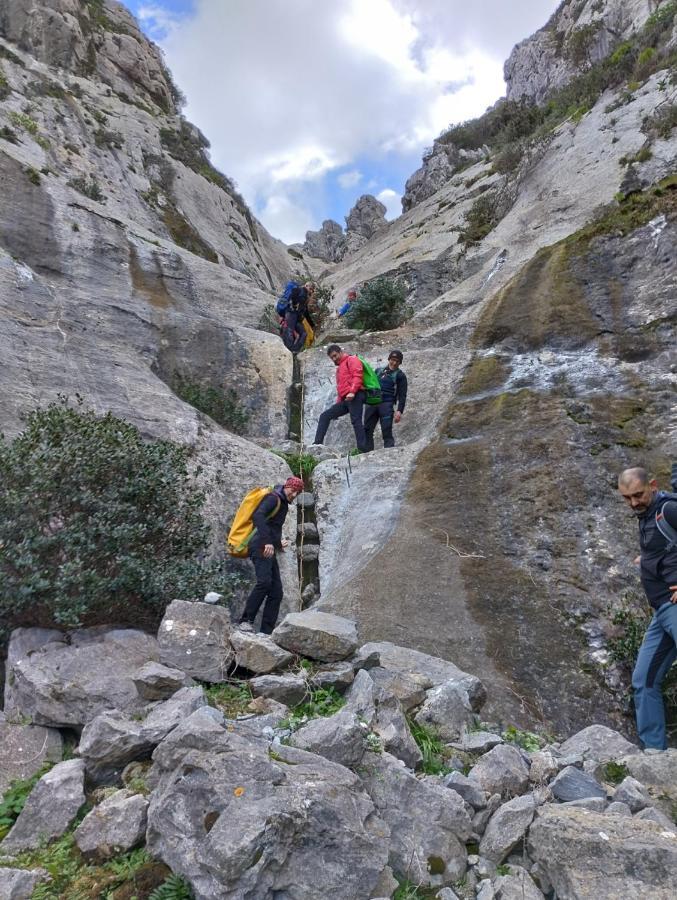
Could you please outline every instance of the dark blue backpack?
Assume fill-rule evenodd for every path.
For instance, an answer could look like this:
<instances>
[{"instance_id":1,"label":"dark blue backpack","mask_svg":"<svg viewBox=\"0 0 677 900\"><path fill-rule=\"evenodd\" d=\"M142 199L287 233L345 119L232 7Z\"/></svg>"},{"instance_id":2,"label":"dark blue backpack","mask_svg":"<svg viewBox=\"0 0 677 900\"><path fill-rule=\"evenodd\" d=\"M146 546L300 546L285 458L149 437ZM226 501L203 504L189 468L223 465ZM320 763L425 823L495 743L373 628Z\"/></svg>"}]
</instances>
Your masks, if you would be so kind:
<instances>
[{"instance_id":1,"label":"dark blue backpack","mask_svg":"<svg viewBox=\"0 0 677 900\"><path fill-rule=\"evenodd\" d=\"M277 301L276 306L276 311L278 315L284 317L287 311L291 299L291 295L294 290L300 286L296 281L289 281L286 285L283 292Z\"/></svg>"}]
</instances>

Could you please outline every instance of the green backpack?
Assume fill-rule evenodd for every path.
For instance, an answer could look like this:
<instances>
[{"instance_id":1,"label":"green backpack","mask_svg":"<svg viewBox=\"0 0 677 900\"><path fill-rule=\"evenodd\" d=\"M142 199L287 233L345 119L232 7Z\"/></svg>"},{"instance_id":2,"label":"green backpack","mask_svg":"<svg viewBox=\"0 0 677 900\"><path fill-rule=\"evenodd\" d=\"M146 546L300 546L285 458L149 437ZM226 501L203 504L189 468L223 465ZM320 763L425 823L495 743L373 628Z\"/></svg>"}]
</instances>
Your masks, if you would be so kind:
<instances>
[{"instance_id":1,"label":"green backpack","mask_svg":"<svg viewBox=\"0 0 677 900\"><path fill-rule=\"evenodd\" d=\"M358 356L363 366L363 384L365 392L365 403L369 405L377 405L381 403L382 399L382 393L379 379L374 370L362 357Z\"/></svg>"}]
</instances>

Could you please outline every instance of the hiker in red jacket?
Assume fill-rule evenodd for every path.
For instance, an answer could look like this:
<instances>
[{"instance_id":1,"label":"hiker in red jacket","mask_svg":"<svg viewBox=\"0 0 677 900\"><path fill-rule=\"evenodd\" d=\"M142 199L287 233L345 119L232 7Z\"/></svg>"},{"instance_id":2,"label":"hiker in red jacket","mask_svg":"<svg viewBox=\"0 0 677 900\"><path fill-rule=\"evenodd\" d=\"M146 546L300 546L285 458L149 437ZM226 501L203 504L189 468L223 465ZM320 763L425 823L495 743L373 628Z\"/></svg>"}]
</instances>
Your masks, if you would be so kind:
<instances>
[{"instance_id":1,"label":"hiker in red jacket","mask_svg":"<svg viewBox=\"0 0 677 900\"><path fill-rule=\"evenodd\" d=\"M337 368L336 377L338 398L336 403L323 412L319 419L314 444L322 444L331 421L350 413L358 450L366 453L366 437L363 422L363 411L365 396L363 385L363 365L357 356L347 354L339 345L331 344L326 352Z\"/></svg>"}]
</instances>

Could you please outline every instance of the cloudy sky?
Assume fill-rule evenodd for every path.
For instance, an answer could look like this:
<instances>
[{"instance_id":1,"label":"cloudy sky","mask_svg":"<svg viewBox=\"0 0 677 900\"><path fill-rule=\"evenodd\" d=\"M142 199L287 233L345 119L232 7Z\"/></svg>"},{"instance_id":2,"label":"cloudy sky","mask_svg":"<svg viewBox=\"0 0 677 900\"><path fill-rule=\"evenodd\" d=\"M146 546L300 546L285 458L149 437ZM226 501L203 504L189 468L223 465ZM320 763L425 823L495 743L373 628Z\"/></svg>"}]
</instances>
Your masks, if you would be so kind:
<instances>
[{"instance_id":1,"label":"cloudy sky","mask_svg":"<svg viewBox=\"0 0 677 900\"><path fill-rule=\"evenodd\" d=\"M504 93L502 66L514 44L544 25L560 0L310 0L124 0L147 32L163 49L176 81L188 98L185 114L210 138L212 162L235 181L250 206L271 233L288 243L303 240L306 230L319 228L324 219L332 218L344 225L344 217L361 193L375 194L386 206L388 219L398 215L405 181L419 166L424 148L447 126L478 115Z\"/></svg>"}]
</instances>

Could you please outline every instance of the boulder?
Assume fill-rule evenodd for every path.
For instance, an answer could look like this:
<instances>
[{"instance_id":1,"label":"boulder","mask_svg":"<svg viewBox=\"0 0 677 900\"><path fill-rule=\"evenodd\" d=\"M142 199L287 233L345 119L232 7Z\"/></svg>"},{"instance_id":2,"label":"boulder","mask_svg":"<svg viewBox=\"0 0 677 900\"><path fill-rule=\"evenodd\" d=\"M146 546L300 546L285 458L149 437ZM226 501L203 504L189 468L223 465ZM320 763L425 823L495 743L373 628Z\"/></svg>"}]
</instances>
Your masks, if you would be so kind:
<instances>
[{"instance_id":1,"label":"boulder","mask_svg":"<svg viewBox=\"0 0 677 900\"><path fill-rule=\"evenodd\" d=\"M128 851L140 844L145 836L147 816L148 800L139 794L123 789L108 797L87 814L74 833L75 842L82 853L87 856L93 856L99 859L107 859L119 853Z\"/></svg>"},{"instance_id":2,"label":"boulder","mask_svg":"<svg viewBox=\"0 0 677 900\"><path fill-rule=\"evenodd\" d=\"M11 829L0 845L0 854L13 853L36 848L42 844L60 836L66 831L85 801L84 788L85 767L83 760L73 759L57 764L39 780L31 792L22 811Z\"/></svg>"},{"instance_id":3,"label":"boulder","mask_svg":"<svg viewBox=\"0 0 677 900\"><path fill-rule=\"evenodd\" d=\"M383 641L381 642L370 642L362 646L352 660L355 668L379 666L395 673L404 675L408 678L421 678L430 682L430 686L438 686L445 682L455 682L467 692L473 711L478 712L486 699L486 692L480 680L475 676L462 671L451 662L421 652Z\"/></svg>"},{"instance_id":4,"label":"boulder","mask_svg":"<svg viewBox=\"0 0 677 900\"><path fill-rule=\"evenodd\" d=\"M558 764L552 752L545 750L540 750L531 753L530 780L535 784L546 784L558 771Z\"/></svg>"},{"instance_id":5,"label":"boulder","mask_svg":"<svg viewBox=\"0 0 677 900\"><path fill-rule=\"evenodd\" d=\"M329 664L315 670L309 675L309 682L313 688L332 688L342 694L353 682L355 675L352 665L347 661L340 661L340 662Z\"/></svg>"},{"instance_id":6,"label":"boulder","mask_svg":"<svg viewBox=\"0 0 677 900\"><path fill-rule=\"evenodd\" d=\"M379 666L369 667L370 676L377 686L384 688L394 695L400 702L405 712L409 712L423 703L426 698L426 691L434 685L427 677L420 675L409 675L388 670Z\"/></svg>"},{"instance_id":7,"label":"boulder","mask_svg":"<svg viewBox=\"0 0 677 900\"><path fill-rule=\"evenodd\" d=\"M428 691L425 702L415 716L415 721L419 724L432 728L443 741L456 741L473 721L474 713L466 690L455 681L447 681Z\"/></svg>"},{"instance_id":8,"label":"boulder","mask_svg":"<svg viewBox=\"0 0 677 900\"><path fill-rule=\"evenodd\" d=\"M608 804L605 809L605 813L609 815L633 816L630 808L625 802L615 801Z\"/></svg>"},{"instance_id":9,"label":"boulder","mask_svg":"<svg viewBox=\"0 0 677 900\"><path fill-rule=\"evenodd\" d=\"M91 628L61 636L70 643L49 642L13 664L8 678L11 683L9 704L14 712L30 719L35 724L60 727L80 727L105 710L121 710L131 714L142 710L146 704L138 695L133 677L141 666L158 658L158 647L155 638L143 632L131 629Z\"/></svg>"},{"instance_id":10,"label":"boulder","mask_svg":"<svg viewBox=\"0 0 677 900\"><path fill-rule=\"evenodd\" d=\"M140 697L147 701L160 701L168 699L182 687L194 684L193 680L186 675L182 670L165 666L157 662L149 662L140 668L132 677Z\"/></svg>"},{"instance_id":11,"label":"boulder","mask_svg":"<svg viewBox=\"0 0 677 900\"><path fill-rule=\"evenodd\" d=\"M294 653L325 662L332 662L342 660L352 654L358 645L357 631L354 621L330 614L310 610L297 613L289 613L273 632L273 640L282 647Z\"/></svg>"},{"instance_id":12,"label":"boulder","mask_svg":"<svg viewBox=\"0 0 677 900\"><path fill-rule=\"evenodd\" d=\"M627 776L621 783L614 792L613 797L613 801L625 803L633 814L639 812L646 807L651 805L651 799L645 787L638 781L630 776Z\"/></svg>"},{"instance_id":13,"label":"boulder","mask_svg":"<svg viewBox=\"0 0 677 900\"><path fill-rule=\"evenodd\" d=\"M293 656L275 643L270 636L262 633L255 633L235 630L231 633L230 640L231 644L235 651L235 664L257 674L266 674L285 667L292 661Z\"/></svg>"},{"instance_id":14,"label":"boulder","mask_svg":"<svg viewBox=\"0 0 677 900\"><path fill-rule=\"evenodd\" d=\"M230 614L226 608L200 602L174 600L168 605L158 631L158 641L161 663L175 667L200 680L215 683L223 682L234 659L234 652L230 644L231 626Z\"/></svg>"},{"instance_id":15,"label":"boulder","mask_svg":"<svg viewBox=\"0 0 677 900\"><path fill-rule=\"evenodd\" d=\"M460 795L463 799L477 810L486 808L487 804L487 798L485 792L480 788L475 780L471 779L459 772L455 771L444 777L443 784L448 788L453 790Z\"/></svg>"},{"instance_id":16,"label":"boulder","mask_svg":"<svg viewBox=\"0 0 677 900\"><path fill-rule=\"evenodd\" d=\"M61 760L63 741L59 730L32 725L18 725L0 721L0 798L4 794L11 782L17 779L27 779L42 768L44 762L55 762Z\"/></svg>"},{"instance_id":17,"label":"boulder","mask_svg":"<svg viewBox=\"0 0 677 900\"><path fill-rule=\"evenodd\" d=\"M415 884L441 886L452 884L465 874L467 857L464 845L473 830L463 799L442 786L418 779L390 754L366 753L360 769L360 774L366 789L383 819L390 828L390 864L396 874L404 875Z\"/></svg>"},{"instance_id":18,"label":"boulder","mask_svg":"<svg viewBox=\"0 0 677 900\"><path fill-rule=\"evenodd\" d=\"M308 684L303 676L289 673L282 675L263 675L250 679L249 685L254 696L268 697L288 706L296 706L309 696Z\"/></svg>"},{"instance_id":19,"label":"boulder","mask_svg":"<svg viewBox=\"0 0 677 900\"><path fill-rule=\"evenodd\" d=\"M21 661L25 662L30 655L50 643L62 645L67 639L64 633L55 629L35 628L17 628L12 631L8 645L5 666L4 712L8 721L20 720L23 715L21 709L15 708L13 687L15 678L14 673L14 667Z\"/></svg>"},{"instance_id":20,"label":"boulder","mask_svg":"<svg viewBox=\"0 0 677 900\"><path fill-rule=\"evenodd\" d=\"M469 772L469 777L478 783L483 790L490 794L498 793L504 796L513 796L525 793L529 785L529 766L521 752L517 748L503 743L482 756Z\"/></svg>"},{"instance_id":21,"label":"boulder","mask_svg":"<svg viewBox=\"0 0 677 900\"><path fill-rule=\"evenodd\" d=\"M409 768L416 769L422 761L423 757L419 748L411 733L403 710L396 697L383 689L376 688L377 696L377 703L376 718L373 724L373 730L380 738L383 749L398 759L404 762Z\"/></svg>"},{"instance_id":22,"label":"boulder","mask_svg":"<svg viewBox=\"0 0 677 900\"><path fill-rule=\"evenodd\" d=\"M639 820L645 820L652 821L660 825L663 829L677 833L677 827L671 819L654 806L648 807L637 813L635 817Z\"/></svg>"},{"instance_id":23,"label":"boulder","mask_svg":"<svg viewBox=\"0 0 677 900\"><path fill-rule=\"evenodd\" d=\"M85 761L88 777L98 783L113 783L118 780L122 770L129 762L149 757L154 747L159 743L182 721L207 703L202 687L186 687L178 691L168 700L153 707L144 718L131 719L120 713L103 713L90 722L83 730L79 745L79 754Z\"/></svg>"},{"instance_id":24,"label":"boulder","mask_svg":"<svg viewBox=\"0 0 677 900\"><path fill-rule=\"evenodd\" d=\"M203 710L196 711L155 750L153 779L158 784L151 796L148 818L147 850L190 881L197 900L226 896L269 897L288 893L292 884L295 897L316 897L319 882L323 898L330 900L357 900L371 895L387 863L389 831L353 773L340 765L291 747L276 746L232 732Z\"/></svg>"},{"instance_id":25,"label":"boulder","mask_svg":"<svg viewBox=\"0 0 677 900\"><path fill-rule=\"evenodd\" d=\"M474 731L476 732L463 733L458 741L450 743L452 747L467 753L482 754L487 752L500 744L504 743L504 739L499 735L490 732L482 731Z\"/></svg>"},{"instance_id":26,"label":"boulder","mask_svg":"<svg viewBox=\"0 0 677 900\"><path fill-rule=\"evenodd\" d=\"M351 767L360 763L366 748L365 739L370 730L351 709L344 708L331 716L314 719L294 733L289 740L292 746L320 755L330 760Z\"/></svg>"},{"instance_id":27,"label":"boulder","mask_svg":"<svg viewBox=\"0 0 677 900\"><path fill-rule=\"evenodd\" d=\"M17 869L6 867L0 867L0 900L30 900L37 885L51 880L49 873L44 869Z\"/></svg>"},{"instance_id":28,"label":"boulder","mask_svg":"<svg viewBox=\"0 0 677 900\"><path fill-rule=\"evenodd\" d=\"M594 724L583 729L565 741L560 747L559 752L560 756L580 755L584 759L593 759L602 764L632 754L640 753L640 749L618 732L604 725Z\"/></svg>"},{"instance_id":29,"label":"boulder","mask_svg":"<svg viewBox=\"0 0 677 900\"><path fill-rule=\"evenodd\" d=\"M604 812L608 805L605 797L597 796L593 797L586 797L581 799L566 801L561 805L568 807L573 807L591 810L597 812Z\"/></svg>"},{"instance_id":30,"label":"boulder","mask_svg":"<svg viewBox=\"0 0 677 900\"><path fill-rule=\"evenodd\" d=\"M560 772L550 785L550 790L555 798L563 802L595 797L606 799L606 791L594 777L573 766L568 766Z\"/></svg>"},{"instance_id":31,"label":"boulder","mask_svg":"<svg viewBox=\"0 0 677 900\"><path fill-rule=\"evenodd\" d=\"M509 874L498 876L493 883L494 893L496 900L544 900L544 895L539 889L527 871L519 866L511 866Z\"/></svg>"},{"instance_id":32,"label":"boulder","mask_svg":"<svg viewBox=\"0 0 677 900\"><path fill-rule=\"evenodd\" d=\"M620 764L624 765L631 775L647 788L652 796L663 796L672 801L677 801L677 749L669 749L659 753L639 753L624 757L618 760Z\"/></svg>"},{"instance_id":33,"label":"boulder","mask_svg":"<svg viewBox=\"0 0 677 900\"><path fill-rule=\"evenodd\" d=\"M526 794L515 798L502 805L494 814L489 821L480 843L479 853L497 864L501 863L524 836L532 821L536 810L536 801L533 794Z\"/></svg>"},{"instance_id":34,"label":"boulder","mask_svg":"<svg viewBox=\"0 0 677 900\"><path fill-rule=\"evenodd\" d=\"M527 851L529 856L547 876L557 896L565 900L627 900L634 897L655 900L672 900L677 892L677 838L674 833L664 832L659 824L634 818L608 815L575 808L547 804L538 810L527 839Z\"/></svg>"}]
</instances>

